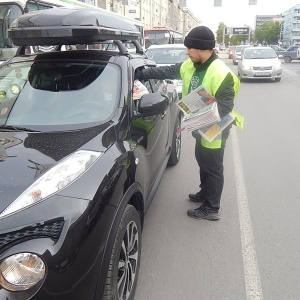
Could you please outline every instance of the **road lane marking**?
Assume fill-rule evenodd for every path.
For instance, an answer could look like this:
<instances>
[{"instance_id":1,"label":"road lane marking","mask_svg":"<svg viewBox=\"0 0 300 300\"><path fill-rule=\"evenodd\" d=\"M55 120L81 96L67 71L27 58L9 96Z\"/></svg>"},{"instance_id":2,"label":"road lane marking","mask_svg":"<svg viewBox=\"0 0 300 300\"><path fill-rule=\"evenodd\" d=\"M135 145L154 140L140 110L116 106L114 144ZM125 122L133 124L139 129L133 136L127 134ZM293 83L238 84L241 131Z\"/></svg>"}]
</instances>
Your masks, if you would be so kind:
<instances>
[{"instance_id":1,"label":"road lane marking","mask_svg":"<svg viewBox=\"0 0 300 300\"><path fill-rule=\"evenodd\" d=\"M244 180L244 174L242 164L236 129L234 126L231 130L231 137L233 152L234 167L236 182L237 197L239 216L243 260L246 291L246 295L248 300L263 300L263 295L260 278L256 254L254 238L247 194L246 188Z\"/></svg>"}]
</instances>

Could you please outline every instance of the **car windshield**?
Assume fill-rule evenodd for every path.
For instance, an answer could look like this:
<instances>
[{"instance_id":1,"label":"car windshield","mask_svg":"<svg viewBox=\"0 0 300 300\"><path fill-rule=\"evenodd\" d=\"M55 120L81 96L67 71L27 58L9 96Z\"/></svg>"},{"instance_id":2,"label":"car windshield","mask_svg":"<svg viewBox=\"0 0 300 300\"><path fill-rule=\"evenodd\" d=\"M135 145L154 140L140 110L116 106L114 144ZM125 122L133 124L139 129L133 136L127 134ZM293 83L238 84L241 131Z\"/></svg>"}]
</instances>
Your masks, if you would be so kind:
<instances>
[{"instance_id":1,"label":"car windshield","mask_svg":"<svg viewBox=\"0 0 300 300\"><path fill-rule=\"evenodd\" d=\"M120 84L120 72L118 68L111 64L107 63L97 63L89 61L59 60L33 60L20 63L12 63L8 65L3 65L0 69L0 125L15 126L20 126L25 127L29 125L61 125L80 124L92 122L103 122L110 118L118 102L118 96Z\"/></svg>"},{"instance_id":2,"label":"car windshield","mask_svg":"<svg viewBox=\"0 0 300 300\"><path fill-rule=\"evenodd\" d=\"M244 54L244 58L247 59L264 59L277 58L277 56L276 52L272 49L260 49L256 48L258 49L248 49Z\"/></svg>"},{"instance_id":3,"label":"car windshield","mask_svg":"<svg viewBox=\"0 0 300 300\"><path fill-rule=\"evenodd\" d=\"M184 61L189 58L187 54L186 53L186 49L184 48L174 48L170 49L160 48L152 48L154 49L149 48L146 52L146 53L148 57L153 59L157 64L171 64L180 63Z\"/></svg>"},{"instance_id":4,"label":"car windshield","mask_svg":"<svg viewBox=\"0 0 300 300\"><path fill-rule=\"evenodd\" d=\"M250 46L237 46L235 49L236 54L237 52L240 53L246 48Z\"/></svg>"}]
</instances>

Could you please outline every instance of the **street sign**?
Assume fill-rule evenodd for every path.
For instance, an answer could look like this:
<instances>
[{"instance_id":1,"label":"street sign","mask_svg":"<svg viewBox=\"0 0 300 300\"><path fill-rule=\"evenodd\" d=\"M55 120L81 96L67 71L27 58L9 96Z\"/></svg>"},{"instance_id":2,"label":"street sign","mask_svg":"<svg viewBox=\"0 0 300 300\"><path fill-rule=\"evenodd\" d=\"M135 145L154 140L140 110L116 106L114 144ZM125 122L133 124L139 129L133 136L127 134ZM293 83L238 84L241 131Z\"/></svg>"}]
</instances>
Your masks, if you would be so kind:
<instances>
[{"instance_id":1,"label":"street sign","mask_svg":"<svg viewBox=\"0 0 300 300\"><path fill-rule=\"evenodd\" d=\"M225 34L228 35L249 35L250 31L250 28L248 27L226 27L225 30Z\"/></svg>"},{"instance_id":2,"label":"street sign","mask_svg":"<svg viewBox=\"0 0 300 300\"><path fill-rule=\"evenodd\" d=\"M214 0L214 5L215 7L219 7L222 6L222 0Z\"/></svg>"}]
</instances>

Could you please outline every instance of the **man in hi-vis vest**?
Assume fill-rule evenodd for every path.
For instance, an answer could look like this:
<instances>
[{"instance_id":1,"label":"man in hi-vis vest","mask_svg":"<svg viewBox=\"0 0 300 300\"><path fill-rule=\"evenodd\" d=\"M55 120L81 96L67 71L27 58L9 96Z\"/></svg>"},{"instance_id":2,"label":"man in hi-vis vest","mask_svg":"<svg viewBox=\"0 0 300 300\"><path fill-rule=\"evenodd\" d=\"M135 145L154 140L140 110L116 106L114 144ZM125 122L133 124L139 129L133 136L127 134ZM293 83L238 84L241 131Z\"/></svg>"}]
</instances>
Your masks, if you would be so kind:
<instances>
[{"instance_id":1,"label":"man in hi-vis vest","mask_svg":"<svg viewBox=\"0 0 300 300\"><path fill-rule=\"evenodd\" d=\"M184 43L187 48L188 59L182 63L169 66L165 66L145 69L138 72L135 78L140 80L157 79L182 79L182 98L200 85L201 85L216 99L219 113L221 118L232 112L236 116L235 124L242 129L243 123L243 118L233 111L234 105L234 99L239 89L240 85L239 79L236 76L214 52L215 42L215 37L212 31L208 28L204 26L199 26L192 29L185 38ZM228 137L231 126L230 124L222 133L211 142L206 141L196 131L192 133L196 139L195 152L195 156L200 169L200 189L198 192L189 194L189 200L202 204L199 208L188 210L187 215L195 219L219 220L220 201L224 183L223 166L223 161L225 144Z\"/></svg>"}]
</instances>

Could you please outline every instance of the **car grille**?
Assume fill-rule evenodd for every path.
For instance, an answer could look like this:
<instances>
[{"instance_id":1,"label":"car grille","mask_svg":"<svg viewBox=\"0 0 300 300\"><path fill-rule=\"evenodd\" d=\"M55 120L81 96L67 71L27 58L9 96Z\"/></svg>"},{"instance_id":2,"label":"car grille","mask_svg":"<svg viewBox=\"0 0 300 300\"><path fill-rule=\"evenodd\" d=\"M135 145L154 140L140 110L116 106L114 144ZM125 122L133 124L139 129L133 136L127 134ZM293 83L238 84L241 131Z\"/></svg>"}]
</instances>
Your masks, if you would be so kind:
<instances>
[{"instance_id":1,"label":"car grille","mask_svg":"<svg viewBox=\"0 0 300 300\"><path fill-rule=\"evenodd\" d=\"M57 241L60 235L64 222L63 220L58 220L53 222L49 222L39 226L28 227L18 231L10 232L5 234L1 234L0 237L0 249L10 243L15 242L15 241L23 238L36 237L49 237L56 241Z\"/></svg>"},{"instance_id":2,"label":"car grille","mask_svg":"<svg viewBox=\"0 0 300 300\"><path fill-rule=\"evenodd\" d=\"M266 66L264 67L253 67L253 70L257 71L262 70L272 70L272 66Z\"/></svg>"},{"instance_id":3,"label":"car grille","mask_svg":"<svg viewBox=\"0 0 300 300\"><path fill-rule=\"evenodd\" d=\"M182 93L178 93L178 98L181 99L182 99Z\"/></svg>"}]
</instances>

